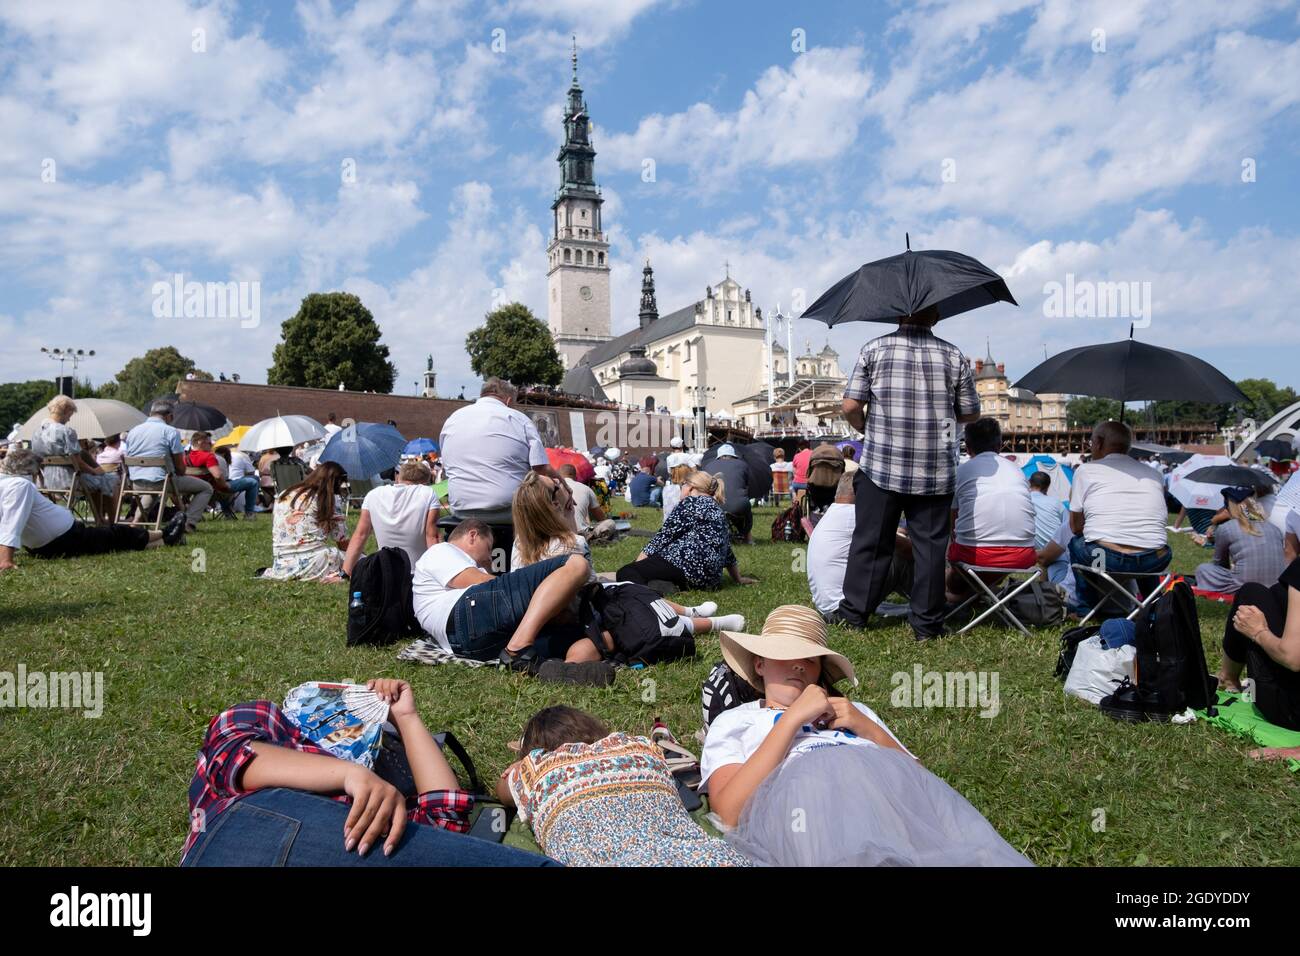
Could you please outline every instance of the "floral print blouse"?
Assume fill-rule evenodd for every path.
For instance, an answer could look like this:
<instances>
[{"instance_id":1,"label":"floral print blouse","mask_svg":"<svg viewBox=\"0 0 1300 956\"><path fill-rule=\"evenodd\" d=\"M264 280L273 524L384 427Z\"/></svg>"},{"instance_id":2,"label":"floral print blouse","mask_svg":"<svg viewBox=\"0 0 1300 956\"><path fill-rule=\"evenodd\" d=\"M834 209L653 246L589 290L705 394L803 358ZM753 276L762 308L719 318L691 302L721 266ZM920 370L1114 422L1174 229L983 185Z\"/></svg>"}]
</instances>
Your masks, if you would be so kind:
<instances>
[{"instance_id":1,"label":"floral print blouse","mask_svg":"<svg viewBox=\"0 0 1300 956\"><path fill-rule=\"evenodd\" d=\"M323 526L317 522L315 500L304 495L292 503L286 495L277 499L274 506L272 538L274 565L263 573L263 577L275 580L319 580L338 574L342 567L344 554L336 545L348 538L346 521L336 497L333 514L327 525Z\"/></svg>"},{"instance_id":2,"label":"floral print blouse","mask_svg":"<svg viewBox=\"0 0 1300 956\"><path fill-rule=\"evenodd\" d=\"M657 555L681 570L689 583L695 588L714 588L721 583L722 572L736 561L731 545L731 527L725 512L713 498L705 495L693 495L682 498L665 519L661 527L644 549L646 555Z\"/></svg>"}]
</instances>

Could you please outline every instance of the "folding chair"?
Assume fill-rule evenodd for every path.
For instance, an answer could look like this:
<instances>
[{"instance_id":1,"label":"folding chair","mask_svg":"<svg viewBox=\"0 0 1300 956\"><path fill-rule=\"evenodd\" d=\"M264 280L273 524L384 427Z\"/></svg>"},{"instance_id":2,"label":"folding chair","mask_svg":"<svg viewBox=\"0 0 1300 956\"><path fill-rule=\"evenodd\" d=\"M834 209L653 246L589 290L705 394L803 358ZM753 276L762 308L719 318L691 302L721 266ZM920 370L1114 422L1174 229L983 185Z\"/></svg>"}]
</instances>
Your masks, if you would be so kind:
<instances>
[{"instance_id":1,"label":"folding chair","mask_svg":"<svg viewBox=\"0 0 1300 956\"><path fill-rule=\"evenodd\" d=\"M1020 592L1029 587L1042 575L1042 569L1036 565L1028 568L987 567L959 562L951 563L973 588L971 595L961 602L946 615L946 620L950 620L978 601L988 606L984 611L954 633L961 634L972 628L991 615L996 613L1010 626L1018 630L1027 637L1033 635L1010 609L1009 604ZM980 575L982 573L1000 575L1014 580L1015 576L1025 576L1018 585L1011 589L1004 588L1004 593L1000 594L993 591Z\"/></svg>"},{"instance_id":2,"label":"folding chair","mask_svg":"<svg viewBox=\"0 0 1300 956\"><path fill-rule=\"evenodd\" d=\"M305 477L305 472L301 464L295 462L278 460L271 463L271 474L276 498L288 488L303 481Z\"/></svg>"},{"instance_id":3,"label":"folding chair","mask_svg":"<svg viewBox=\"0 0 1300 956\"><path fill-rule=\"evenodd\" d=\"M352 506L360 506L365 497L374 487L373 482L368 479L349 479L347 495L345 499L345 516L349 513Z\"/></svg>"},{"instance_id":4,"label":"folding chair","mask_svg":"<svg viewBox=\"0 0 1300 956\"><path fill-rule=\"evenodd\" d=\"M131 526L151 526L154 531L162 527L166 501L170 498L177 507L183 506L176 488L172 480L171 461L164 457L124 456L122 463L122 473L119 485L114 516L119 523ZM161 489L135 489L130 476L130 467L153 467L163 469L164 475ZM143 499L156 499L155 519L149 520ZM123 501L132 499L133 508L126 518L121 518ZM138 517L132 517L138 512Z\"/></svg>"},{"instance_id":5,"label":"folding chair","mask_svg":"<svg viewBox=\"0 0 1300 956\"><path fill-rule=\"evenodd\" d=\"M42 460L42 468L37 474L37 483L40 493L55 504L61 505L69 510L73 510L78 496L84 496L84 491L80 486L79 475L70 456L44 456ZM44 467L65 467L71 471L71 478L70 485L66 489L44 487Z\"/></svg>"},{"instance_id":6,"label":"folding chair","mask_svg":"<svg viewBox=\"0 0 1300 956\"><path fill-rule=\"evenodd\" d=\"M1126 620L1133 620L1160 596L1175 575L1173 571L1153 572L1117 572L1113 574L1090 564L1070 564L1073 572L1082 572L1094 589L1101 595L1087 615L1079 622L1079 626L1084 625L1111 600L1121 607L1132 605L1132 609L1126 616ZM1155 579L1157 583L1145 596L1138 598L1125 584L1136 585L1140 579Z\"/></svg>"},{"instance_id":7,"label":"folding chair","mask_svg":"<svg viewBox=\"0 0 1300 956\"><path fill-rule=\"evenodd\" d=\"M786 498L793 502L793 495L791 473L786 471L773 471L772 476L772 487L770 495L773 504L779 504L782 498Z\"/></svg>"}]
</instances>

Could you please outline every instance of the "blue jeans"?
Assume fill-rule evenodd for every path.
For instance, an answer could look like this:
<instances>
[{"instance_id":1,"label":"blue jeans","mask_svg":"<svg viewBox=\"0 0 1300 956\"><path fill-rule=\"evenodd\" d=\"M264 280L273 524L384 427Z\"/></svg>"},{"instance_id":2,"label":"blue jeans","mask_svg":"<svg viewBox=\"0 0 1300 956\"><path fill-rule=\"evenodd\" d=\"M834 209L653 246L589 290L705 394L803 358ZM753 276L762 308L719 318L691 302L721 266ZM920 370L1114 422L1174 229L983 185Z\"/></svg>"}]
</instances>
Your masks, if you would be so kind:
<instances>
[{"instance_id":1,"label":"blue jeans","mask_svg":"<svg viewBox=\"0 0 1300 956\"><path fill-rule=\"evenodd\" d=\"M244 514L250 514L254 512L260 483L258 478L249 476L228 480L228 487L237 495L242 493L244 497Z\"/></svg>"},{"instance_id":2,"label":"blue jeans","mask_svg":"<svg viewBox=\"0 0 1300 956\"><path fill-rule=\"evenodd\" d=\"M1152 573L1164 571L1171 562L1172 552L1168 545L1156 549L1131 553L1122 552L1103 547L1099 544L1086 542L1081 534L1071 538L1069 547L1070 561L1075 564L1093 565L1097 563L1110 575L1122 581L1122 576L1127 573ZM1101 597L1085 576L1075 572L1078 601L1083 613L1092 608ZM1095 556L1100 551L1104 556L1103 562L1096 562ZM1121 612L1120 617L1129 612L1127 607Z\"/></svg>"},{"instance_id":3,"label":"blue jeans","mask_svg":"<svg viewBox=\"0 0 1300 956\"><path fill-rule=\"evenodd\" d=\"M448 637L453 652L458 656L484 660L494 660L506 646L526 612L535 591L548 576L566 564L568 556L560 556L535 563L469 588L456 604L451 617L452 630ZM575 628L567 629L549 625L539 636L535 645L537 658L562 657L571 643L583 635Z\"/></svg>"},{"instance_id":4,"label":"blue jeans","mask_svg":"<svg viewBox=\"0 0 1300 956\"><path fill-rule=\"evenodd\" d=\"M196 842L181 865L188 867L274 867L287 866L378 867L537 866L558 864L548 858L435 827L409 822L392 856L384 857L381 841L364 857L344 850L343 829L350 807L346 804L309 792L273 787L245 796L208 823L209 828Z\"/></svg>"}]
</instances>

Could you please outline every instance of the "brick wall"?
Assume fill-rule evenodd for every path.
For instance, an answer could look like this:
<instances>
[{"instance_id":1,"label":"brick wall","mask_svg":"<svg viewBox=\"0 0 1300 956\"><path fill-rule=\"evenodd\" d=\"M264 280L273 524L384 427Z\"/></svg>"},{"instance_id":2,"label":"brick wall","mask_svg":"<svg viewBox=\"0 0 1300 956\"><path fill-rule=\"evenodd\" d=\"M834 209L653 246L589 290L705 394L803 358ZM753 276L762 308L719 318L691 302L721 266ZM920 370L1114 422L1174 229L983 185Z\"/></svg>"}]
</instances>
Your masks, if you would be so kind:
<instances>
[{"instance_id":1,"label":"brick wall","mask_svg":"<svg viewBox=\"0 0 1300 956\"><path fill-rule=\"evenodd\" d=\"M384 422L391 419L406 438L427 437L437 440L445 421L453 412L470 403L466 401L240 383L181 381L177 390L181 397L212 406L222 411L235 425L250 425L278 414L296 414L307 415L324 424L329 413L335 412L340 422L347 418L360 422ZM588 446L597 444L601 428L609 422L598 410L523 405L518 409L531 417L545 413L553 423L558 436L557 444L574 446L570 413L576 411L583 415ZM646 416L654 420L653 427L634 430L630 438L639 439L622 449L633 454L664 449L672 433L670 420L663 416Z\"/></svg>"}]
</instances>

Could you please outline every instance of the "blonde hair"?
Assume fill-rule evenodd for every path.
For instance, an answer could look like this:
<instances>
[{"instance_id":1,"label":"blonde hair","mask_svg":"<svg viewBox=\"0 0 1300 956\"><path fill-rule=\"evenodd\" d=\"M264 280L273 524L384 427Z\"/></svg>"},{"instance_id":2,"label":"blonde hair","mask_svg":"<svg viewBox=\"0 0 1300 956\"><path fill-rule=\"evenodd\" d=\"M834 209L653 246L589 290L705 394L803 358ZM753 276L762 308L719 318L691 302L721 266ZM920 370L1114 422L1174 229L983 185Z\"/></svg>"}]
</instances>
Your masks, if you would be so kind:
<instances>
[{"instance_id":1,"label":"blonde hair","mask_svg":"<svg viewBox=\"0 0 1300 956\"><path fill-rule=\"evenodd\" d=\"M47 410L52 417L62 422L66 422L76 411L77 407L74 401L65 395L60 394L53 397L47 404Z\"/></svg>"},{"instance_id":2,"label":"blonde hair","mask_svg":"<svg viewBox=\"0 0 1300 956\"><path fill-rule=\"evenodd\" d=\"M670 479L672 483L680 485L684 482L687 476L692 470L690 464L680 464L673 466L670 470Z\"/></svg>"},{"instance_id":3,"label":"blonde hair","mask_svg":"<svg viewBox=\"0 0 1300 956\"><path fill-rule=\"evenodd\" d=\"M1261 536L1263 533L1253 527L1253 523L1265 521L1266 519L1255 497L1253 495L1240 502L1230 500L1226 502L1228 512L1231 518L1235 520L1243 532L1254 536Z\"/></svg>"},{"instance_id":4,"label":"blonde hair","mask_svg":"<svg viewBox=\"0 0 1300 956\"><path fill-rule=\"evenodd\" d=\"M774 449L774 459L777 461L785 461L785 454L784 449L777 447L779 448Z\"/></svg>"},{"instance_id":5,"label":"blonde hair","mask_svg":"<svg viewBox=\"0 0 1300 956\"><path fill-rule=\"evenodd\" d=\"M430 484L432 480L432 474L428 465L421 460L409 460L402 463L398 472L400 480L409 484Z\"/></svg>"},{"instance_id":6,"label":"blonde hair","mask_svg":"<svg viewBox=\"0 0 1300 956\"><path fill-rule=\"evenodd\" d=\"M577 535L553 500L551 487L544 483L544 476L529 470L512 497L512 520L516 542L523 564L532 564L541 559L551 541L559 538L568 547L576 546Z\"/></svg>"},{"instance_id":7,"label":"blonde hair","mask_svg":"<svg viewBox=\"0 0 1300 956\"><path fill-rule=\"evenodd\" d=\"M723 504L725 495L725 484L721 476L708 473L702 470L694 470L687 474L682 483L702 493L713 497L717 503Z\"/></svg>"}]
</instances>

